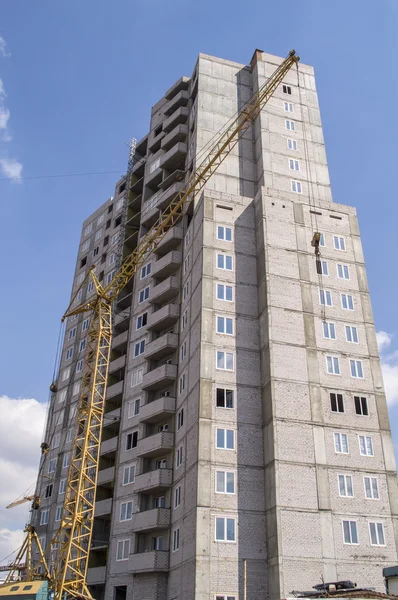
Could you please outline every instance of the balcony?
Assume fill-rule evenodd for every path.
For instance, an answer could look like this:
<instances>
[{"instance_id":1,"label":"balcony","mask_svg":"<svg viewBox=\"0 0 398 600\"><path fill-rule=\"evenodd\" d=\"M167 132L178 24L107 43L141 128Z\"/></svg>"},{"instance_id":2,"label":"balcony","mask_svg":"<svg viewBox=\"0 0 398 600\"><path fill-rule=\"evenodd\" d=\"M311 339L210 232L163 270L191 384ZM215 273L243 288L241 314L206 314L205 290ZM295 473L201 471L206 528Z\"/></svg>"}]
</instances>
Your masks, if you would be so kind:
<instances>
[{"instance_id":1,"label":"balcony","mask_svg":"<svg viewBox=\"0 0 398 600\"><path fill-rule=\"evenodd\" d=\"M146 551L148 552L130 554L128 562L128 571L131 573L141 573L157 571L168 571L169 567L169 551Z\"/></svg>"},{"instance_id":2,"label":"balcony","mask_svg":"<svg viewBox=\"0 0 398 600\"><path fill-rule=\"evenodd\" d=\"M142 193L143 187L144 177L142 176L139 178L133 177L132 176L133 182L131 186L131 191L132 191L138 194L138 193ZM136 179L135 181L133 180Z\"/></svg>"},{"instance_id":3,"label":"balcony","mask_svg":"<svg viewBox=\"0 0 398 600\"><path fill-rule=\"evenodd\" d=\"M97 486L101 485L105 485L111 483L113 483L115 476L115 467L108 467L108 468L100 470L98 474Z\"/></svg>"},{"instance_id":4,"label":"balcony","mask_svg":"<svg viewBox=\"0 0 398 600\"><path fill-rule=\"evenodd\" d=\"M180 290L180 284L178 276L172 276L152 288L151 293L149 300L150 304L163 304L170 301L177 296Z\"/></svg>"},{"instance_id":5,"label":"balcony","mask_svg":"<svg viewBox=\"0 0 398 600\"><path fill-rule=\"evenodd\" d=\"M135 532L150 530L161 528L168 528L170 524L170 509L166 508L156 508L154 509L145 511L138 513L133 514L132 526L132 530Z\"/></svg>"},{"instance_id":6,"label":"balcony","mask_svg":"<svg viewBox=\"0 0 398 600\"><path fill-rule=\"evenodd\" d=\"M189 111L188 107L180 107L171 114L170 117L163 122L163 131L168 133L175 127L180 124L185 124L189 115Z\"/></svg>"},{"instance_id":7,"label":"balcony","mask_svg":"<svg viewBox=\"0 0 398 600\"><path fill-rule=\"evenodd\" d=\"M136 476L134 484L134 492L147 493L151 493L170 488L172 484L172 469L159 469L151 471Z\"/></svg>"},{"instance_id":8,"label":"balcony","mask_svg":"<svg viewBox=\"0 0 398 600\"><path fill-rule=\"evenodd\" d=\"M168 304L157 311L153 313L148 316L147 326L147 330L158 331L171 327L179 318L179 305L175 304Z\"/></svg>"},{"instance_id":9,"label":"balcony","mask_svg":"<svg viewBox=\"0 0 398 600\"><path fill-rule=\"evenodd\" d=\"M171 172L168 176L163 179L159 186L162 190L167 190L170 186L176 182L180 182L184 181L185 177L185 171L181 169L176 169Z\"/></svg>"},{"instance_id":10,"label":"balcony","mask_svg":"<svg viewBox=\"0 0 398 600\"><path fill-rule=\"evenodd\" d=\"M162 193L160 193L156 206L160 210L164 210L177 195L179 191L181 191L184 187L184 182L180 181L175 183Z\"/></svg>"},{"instance_id":11,"label":"balcony","mask_svg":"<svg viewBox=\"0 0 398 600\"><path fill-rule=\"evenodd\" d=\"M169 333L167 333L154 340L145 346L145 358L148 360L156 360L160 359L174 351L178 348L178 335Z\"/></svg>"},{"instance_id":12,"label":"balcony","mask_svg":"<svg viewBox=\"0 0 398 600\"><path fill-rule=\"evenodd\" d=\"M108 425L114 424L120 421L121 412L121 408L118 408L113 410L109 411L104 414L104 421L103 426L105 427Z\"/></svg>"},{"instance_id":13,"label":"balcony","mask_svg":"<svg viewBox=\"0 0 398 600\"><path fill-rule=\"evenodd\" d=\"M163 176L162 166L159 166L159 167L152 171L151 173L149 170L146 179L145 184L151 187L152 188L157 188L160 183L161 183Z\"/></svg>"},{"instance_id":14,"label":"balcony","mask_svg":"<svg viewBox=\"0 0 398 600\"><path fill-rule=\"evenodd\" d=\"M183 228L177 225L170 229L167 233L163 238L154 251L158 257L163 256L175 248L179 246L183 238Z\"/></svg>"},{"instance_id":15,"label":"balcony","mask_svg":"<svg viewBox=\"0 0 398 600\"><path fill-rule=\"evenodd\" d=\"M155 457L163 455L164 453L172 450L174 446L174 434L170 432L159 432L138 441L137 452L137 457Z\"/></svg>"},{"instance_id":16,"label":"balcony","mask_svg":"<svg viewBox=\"0 0 398 600\"><path fill-rule=\"evenodd\" d=\"M102 455L116 453L117 446L118 440L118 436L116 436L102 442L100 448L100 455Z\"/></svg>"},{"instance_id":17,"label":"balcony","mask_svg":"<svg viewBox=\"0 0 398 600\"><path fill-rule=\"evenodd\" d=\"M187 105L189 101L189 94L187 90L182 90L174 96L169 101L164 107L164 114L167 116L171 115L178 107Z\"/></svg>"},{"instance_id":18,"label":"balcony","mask_svg":"<svg viewBox=\"0 0 398 600\"><path fill-rule=\"evenodd\" d=\"M112 340L112 349L116 348L124 344L127 344L128 340L128 331L126 330L118 335L114 336Z\"/></svg>"},{"instance_id":19,"label":"balcony","mask_svg":"<svg viewBox=\"0 0 398 600\"><path fill-rule=\"evenodd\" d=\"M106 579L106 566L103 566L99 567L94 567L88 568L87 575L87 584L91 585L98 584L104 584Z\"/></svg>"},{"instance_id":20,"label":"balcony","mask_svg":"<svg viewBox=\"0 0 398 600\"><path fill-rule=\"evenodd\" d=\"M163 139L161 143L161 148L164 150L169 150L175 143L180 142L185 142L188 134L188 126L184 124L180 124L170 131Z\"/></svg>"},{"instance_id":21,"label":"balcony","mask_svg":"<svg viewBox=\"0 0 398 600\"><path fill-rule=\"evenodd\" d=\"M146 423L155 423L162 420L169 418L175 411L176 399L172 397L166 396L157 399L141 407L140 417L140 421Z\"/></svg>"},{"instance_id":22,"label":"balcony","mask_svg":"<svg viewBox=\"0 0 398 600\"><path fill-rule=\"evenodd\" d=\"M162 169L167 169L168 171L172 171L180 167L183 167L185 163L185 158L187 154L187 145L182 142L177 142L171 149L162 156L160 165Z\"/></svg>"},{"instance_id":23,"label":"balcony","mask_svg":"<svg viewBox=\"0 0 398 600\"><path fill-rule=\"evenodd\" d=\"M165 95L166 100L170 100L177 94L182 90L188 90L190 82L191 81L189 77L183 76L174 83L167 91Z\"/></svg>"},{"instance_id":24,"label":"balcony","mask_svg":"<svg viewBox=\"0 0 398 600\"><path fill-rule=\"evenodd\" d=\"M182 262L182 253L174 250L159 259L154 263L152 267L152 271L151 276L164 279L177 271L180 266Z\"/></svg>"},{"instance_id":25,"label":"balcony","mask_svg":"<svg viewBox=\"0 0 398 600\"><path fill-rule=\"evenodd\" d=\"M146 158L142 158L136 162L135 163L132 168L132 174L136 175L137 177L141 177L144 175L144 171L146 160Z\"/></svg>"},{"instance_id":26,"label":"balcony","mask_svg":"<svg viewBox=\"0 0 398 600\"><path fill-rule=\"evenodd\" d=\"M110 515L112 510L112 498L107 498L109 499L99 500L101 501L96 501L95 506L95 512L93 516L98 517L106 515Z\"/></svg>"},{"instance_id":27,"label":"balcony","mask_svg":"<svg viewBox=\"0 0 398 600\"><path fill-rule=\"evenodd\" d=\"M177 365L165 364L158 367L147 373L143 375L142 389L150 391L160 389L167 386L172 384L176 380L177 374Z\"/></svg>"},{"instance_id":28,"label":"balcony","mask_svg":"<svg viewBox=\"0 0 398 600\"><path fill-rule=\"evenodd\" d=\"M107 400L119 395L121 395L123 391L123 387L124 381L120 381L116 383L107 387L106 398Z\"/></svg>"},{"instance_id":29,"label":"balcony","mask_svg":"<svg viewBox=\"0 0 398 600\"><path fill-rule=\"evenodd\" d=\"M109 367L109 372L110 374L115 372L124 368L126 364L126 355L124 355L110 362Z\"/></svg>"}]
</instances>

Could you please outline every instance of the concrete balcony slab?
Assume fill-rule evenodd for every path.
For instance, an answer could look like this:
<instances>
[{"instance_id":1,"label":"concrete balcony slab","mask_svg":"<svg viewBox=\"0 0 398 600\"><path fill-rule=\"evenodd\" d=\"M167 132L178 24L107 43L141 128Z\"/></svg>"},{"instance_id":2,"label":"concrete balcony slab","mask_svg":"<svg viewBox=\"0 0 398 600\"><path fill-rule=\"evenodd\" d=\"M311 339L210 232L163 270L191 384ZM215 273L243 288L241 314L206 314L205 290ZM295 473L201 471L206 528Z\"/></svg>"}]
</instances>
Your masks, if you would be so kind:
<instances>
[{"instance_id":1,"label":"concrete balcony slab","mask_svg":"<svg viewBox=\"0 0 398 600\"><path fill-rule=\"evenodd\" d=\"M116 436L102 442L100 448L100 455L115 453L117 448L118 440L118 436Z\"/></svg>"},{"instance_id":2,"label":"concrete balcony slab","mask_svg":"<svg viewBox=\"0 0 398 600\"><path fill-rule=\"evenodd\" d=\"M164 107L164 114L167 116L172 114L178 107L187 105L189 101L189 94L187 90L182 90L175 95L174 95Z\"/></svg>"},{"instance_id":3,"label":"concrete balcony slab","mask_svg":"<svg viewBox=\"0 0 398 600\"><path fill-rule=\"evenodd\" d=\"M97 517L106 515L110 515L112 510L112 498L108 498L100 501L96 501L95 505L95 509L94 516Z\"/></svg>"},{"instance_id":4,"label":"concrete balcony slab","mask_svg":"<svg viewBox=\"0 0 398 600\"><path fill-rule=\"evenodd\" d=\"M185 158L187 154L188 149L186 144L182 142L178 142L161 157L160 167L169 171L175 170L175 169L183 167L185 163Z\"/></svg>"},{"instance_id":5,"label":"concrete balcony slab","mask_svg":"<svg viewBox=\"0 0 398 600\"><path fill-rule=\"evenodd\" d=\"M160 432L142 439L138 441L137 452L137 457L153 457L160 456L169 451L173 449L174 445L174 434L170 432Z\"/></svg>"},{"instance_id":6,"label":"concrete balcony slab","mask_svg":"<svg viewBox=\"0 0 398 600\"><path fill-rule=\"evenodd\" d=\"M145 359L157 360L169 354L174 351L178 348L178 336L175 334L167 333L146 345L145 348Z\"/></svg>"},{"instance_id":7,"label":"concrete balcony slab","mask_svg":"<svg viewBox=\"0 0 398 600\"><path fill-rule=\"evenodd\" d=\"M167 91L165 95L165 99L169 100L172 98L182 90L186 90L189 88L189 84L191 80L189 77L183 76L175 82Z\"/></svg>"},{"instance_id":8,"label":"concrete balcony slab","mask_svg":"<svg viewBox=\"0 0 398 600\"><path fill-rule=\"evenodd\" d=\"M128 571L132 573L141 573L159 571L168 571L169 567L169 551L150 551L141 553L131 554L128 561Z\"/></svg>"},{"instance_id":9,"label":"concrete balcony slab","mask_svg":"<svg viewBox=\"0 0 398 600\"><path fill-rule=\"evenodd\" d=\"M87 584L91 585L98 584L104 584L106 580L106 566L103 566L99 567L94 567L88 568L87 575Z\"/></svg>"},{"instance_id":10,"label":"concrete balcony slab","mask_svg":"<svg viewBox=\"0 0 398 600\"><path fill-rule=\"evenodd\" d=\"M134 492L149 493L170 488L172 484L172 476L173 474L172 469L158 469L156 470L147 472L136 476L134 484Z\"/></svg>"},{"instance_id":11,"label":"concrete balcony slab","mask_svg":"<svg viewBox=\"0 0 398 600\"><path fill-rule=\"evenodd\" d=\"M170 251L170 252L159 259L152 265L152 269L151 276L164 279L177 271L180 266L182 262L182 252L175 250Z\"/></svg>"},{"instance_id":12,"label":"concrete balcony slab","mask_svg":"<svg viewBox=\"0 0 398 600\"><path fill-rule=\"evenodd\" d=\"M187 119L189 115L189 111L188 107L178 107L170 116L170 117L163 122L163 129L166 133L170 132L173 128L179 124L186 123Z\"/></svg>"},{"instance_id":13,"label":"concrete balcony slab","mask_svg":"<svg viewBox=\"0 0 398 600\"><path fill-rule=\"evenodd\" d=\"M159 398L141 407L140 418L141 422L151 423L155 423L163 420L169 417L174 414L175 410L176 398L168 396Z\"/></svg>"},{"instance_id":14,"label":"concrete balcony slab","mask_svg":"<svg viewBox=\"0 0 398 600\"><path fill-rule=\"evenodd\" d=\"M98 485L104 485L109 483L113 483L115 476L115 467L108 467L110 468L103 469L98 472L97 486Z\"/></svg>"},{"instance_id":15,"label":"concrete balcony slab","mask_svg":"<svg viewBox=\"0 0 398 600\"><path fill-rule=\"evenodd\" d=\"M170 327L178 320L179 316L179 305L175 304L168 304L157 311L153 313L148 316L147 326L147 330L159 331Z\"/></svg>"},{"instance_id":16,"label":"concrete balcony slab","mask_svg":"<svg viewBox=\"0 0 398 600\"><path fill-rule=\"evenodd\" d=\"M180 282L178 276L172 276L152 288L151 293L149 300L150 304L163 304L170 301L177 296L180 290Z\"/></svg>"},{"instance_id":17,"label":"concrete balcony slab","mask_svg":"<svg viewBox=\"0 0 398 600\"><path fill-rule=\"evenodd\" d=\"M113 349L128 342L128 331L126 330L118 335L114 336L112 340L112 349Z\"/></svg>"},{"instance_id":18,"label":"concrete balcony slab","mask_svg":"<svg viewBox=\"0 0 398 600\"><path fill-rule=\"evenodd\" d=\"M154 252L159 256L163 256L180 245L180 244L183 239L183 228L177 225L170 229L155 249Z\"/></svg>"},{"instance_id":19,"label":"concrete balcony slab","mask_svg":"<svg viewBox=\"0 0 398 600\"><path fill-rule=\"evenodd\" d=\"M124 355L110 362L109 367L109 373L112 373L119 370L124 368L126 364L126 355Z\"/></svg>"},{"instance_id":20,"label":"concrete balcony slab","mask_svg":"<svg viewBox=\"0 0 398 600\"><path fill-rule=\"evenodd\" d=\"M177 365L166 364L160 366L145 374L144 373L142 384L142 389L151 391L152 390L160 389L166 386L172 384L176 380L177 376Z\"/></svg>"},{"instance_id":21,"label":"concrete balcony slab","mask_svg":"<svg viewBox=\"0 0 398 600\"><path fill-rule=\"evenodd\" d=\"M175 143L180 142L185 142L187 138L188 132L188 126L185 124L179 124L170 131L163 139L161 143L161 148L164 150L169 150Z\"/></svg>"},{"instance_id":22,"label":"concrete balcony slab","mask_svg":"<svg viewBox=\"0 0 398 600\"><path fill-rule=\"evenodd\" d=\"M114 397L120 394L122 394L124 381L120 381L112 385L108 386L106 394L106 399L109 399Z\"/></svg>"},{"instance_id":23,"label":"concrete balcony slab","mask_svg":"<svg viewBox=\"0 0 398 600\"><path fill-rule=\"evenodd\" d=\"M132 528L133 532L138 532L151 530L160 528L164 529L170 527L170 509L166 508L157 508L145 511L138 513L134 513L132 519Z\"/></svg>"}]
</instances>

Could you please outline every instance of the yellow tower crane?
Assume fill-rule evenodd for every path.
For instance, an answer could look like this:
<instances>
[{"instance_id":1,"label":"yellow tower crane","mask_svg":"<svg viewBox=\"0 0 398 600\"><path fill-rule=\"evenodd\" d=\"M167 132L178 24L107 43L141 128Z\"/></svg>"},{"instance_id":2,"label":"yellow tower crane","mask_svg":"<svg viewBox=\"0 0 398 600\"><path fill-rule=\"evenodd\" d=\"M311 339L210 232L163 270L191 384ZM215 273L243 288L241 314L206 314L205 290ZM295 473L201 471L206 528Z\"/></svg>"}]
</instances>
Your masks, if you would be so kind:
<instances>
[{"instance_id":1,"label":"yellow tower crane","mask_svg":"<svg viewBox=\"0 0 398 600\"><path fill-rule=\"evenodd\" d=\"M118 295L133 277L146 258L157 246L172 227L181 219L188 204L201 190L255 120L291 67L300 60L293 49L277 69L242 108L235 119L225 127L201 163L189 177L184 189L180 191L140 242L136 249L126 258L110 283L104 287L97 278L94 270L90 270L81 288L90 277L94 285L95 295L92 301L75 307L78 291L74 295L62 321L73 315L89 312L90 320L83 372L81 392L78 404L76 427L72 454L68 473L61 525L51 544L57 548L54 572L50 576L45 564L45 571L54 600L65 600L71 598L91 598L86 580L94 517L94 509L102 428L112 336L112 305ZM7 596L7 590L12 580L10 575L6 581L6 585L0 588L0 596ZM39 554L43 556L37 536L27 527L27 536L33 536L40 549ZM33 569L28 569L27 574L36 573Z\"/></svg>"}]
</instances>

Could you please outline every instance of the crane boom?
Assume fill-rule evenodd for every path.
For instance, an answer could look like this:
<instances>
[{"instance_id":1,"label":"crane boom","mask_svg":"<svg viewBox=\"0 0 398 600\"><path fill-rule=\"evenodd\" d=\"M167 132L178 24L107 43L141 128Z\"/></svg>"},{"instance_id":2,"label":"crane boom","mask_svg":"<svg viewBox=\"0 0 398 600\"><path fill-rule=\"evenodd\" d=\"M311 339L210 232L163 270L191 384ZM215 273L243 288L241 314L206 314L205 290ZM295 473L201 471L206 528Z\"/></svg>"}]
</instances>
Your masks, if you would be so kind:
<instances>
[{"instance_id":1,"label":"crane boom","mask_svg":"<svg viewBox=\"0 0 398 600\"><path fill-rule=\"evenodd\" d=\"M112 335L112 303L135 274L146 258L156 247L167 233L183 216L184 208L203 188L259 114L291 67L300 60L293 49L283 62L245 105L234 120L226 126L202 162L189 177L184 189L179 192L141 241L135 250L126 258L110 283L104 288L92 269L90 273L96 292L93 301L74 307L75 295L63 318L89 311L91 315L83 372L81 391L78 406L73 452L68 473L61 525L51 544L59 544L52 585L56 600L62 600L66 597L91 597L86 580L94 517L94 510L102 427Z\"/></svg>"}]
</instances>

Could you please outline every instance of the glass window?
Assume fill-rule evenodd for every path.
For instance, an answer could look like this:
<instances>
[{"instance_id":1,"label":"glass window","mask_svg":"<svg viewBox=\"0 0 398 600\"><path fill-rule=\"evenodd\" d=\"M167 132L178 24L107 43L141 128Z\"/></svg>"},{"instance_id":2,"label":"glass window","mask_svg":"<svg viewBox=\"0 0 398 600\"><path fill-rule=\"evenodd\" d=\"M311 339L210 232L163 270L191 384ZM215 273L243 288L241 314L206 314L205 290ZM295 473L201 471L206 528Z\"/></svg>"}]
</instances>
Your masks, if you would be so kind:
<instances>
[{"instance_id":1,"label":"glass window","mask_svg":"<svg viewBox=\"0 0 398 600\"><path fill-rule=\"evenodd\" d=\"M343 538L345 544L358 544L358 540L357 525L356 521L343 520Z\"/></svg>"},{"instance_id":2,"label":"glass window","mask_svg":"<svg viewBox=\"0 0 398 600\"><path fill-rule=\"evenodd\" d=\"M359 343L357 328L353 326L345 326L346 337L346 341L349 342L355 343Z\"/></svg>"},{"instance_id":3,"label":"glass window","mask_svg":"<svg viewBox=\"0 0 398 600\"><path fill-rule=\"evenodd\" d=\"M350 279L349 266L345 264L337 264L337 272L338 278L348 280Z\"/></svg>"},{"instance_id":4,"label":"glass window","mask_svg":"<svg viewBox=\"0 0 398 600\"><path fill-rule=\"evenodd\" d=\"M235 494L235 472L229 471L222 471L216 470L216 492L218 493Z\"/></svg>"},{"instance_id":5,"label":"glass window","mask_svg":"<svg viewBox=\"0 0 398 600\"><path fill-rule=\"evenodd\" d=\"M233 518L216 517L216 541L235 541L235 519Z\"/></svg>"},{"instance_id":6,"label":"glass window","mask_svg":"<svg viewBox=\"0 0 398 600\"><path fill-rule=\"evenodd\" d=\"M216 285L216 291L217 299L222 300L229 301L233 301L233 295L232 286L231 286L218 283Z\"/></svg>"},{"instance_id":7,"label":"glass window","mask_svg":"<svg viewBox=\"0 0 398 600\"><path fill-rule=\"evenodd\" d=\"M130 540L126 539L128 540L119 540L117 543L116 559L117 561L128 560L128 556L130 551Z\"/></svg>"},{"instance_id":8,"label":"glass window","mask_svg":"<svg viewBox=\"0 0 398 600\"><path fill-rule=\"evenodd\" d=\"M346 310L354 310L353 298L351 295L347 294L341 294L341 300L342 308Z\"/></svg>"},{"instance_id":9,"label":"glass window","mask_svg":"<svg viewBox=\"0 0 398 600\"><path fill-rule=\"evenodd\" d=\"M293 104L288 102L284 102L284 111L287 112L294 112L293 105Z\"/></svg>"},{"instance_id":10,"label":"glass window","mask_svg":"<svg viewBox=\"0 0 398 600\"><path fill-rule=\"evenodd\" d=\"M365 476L364 479L365 497L368 499L379 499L379 494L378 481L376 477Z\"/></svg>"},{"instance_id":11,"label":"glass window","mask_svg":"<svg viewBox=\"0 0 398 600\"><path fill-rule=\"evenodd\" d=\"M290 120L285 120L285 126L287 130L291 131L295 131L295 122Z\"/></svg>"},{"instance_id":12,"label":"glass window","mask_svg":"<svg viewBox=\"0 0 398 600\"><path fill-rule=\"evenodd\" d=\"M343 413L344 411L344 405L343 396L342 394L330 393L330 397L331 407L332 412L338 412Z\"/></svg>"},{"instance_id":13,"label":"glass window","mask_svg":"<svg viewBox=\"0 0 398 600\"><path fill-rule=\"evenodd\" d=\"M356 360L350 359L350 372L352 377L357 378L364 378L362 362L361 360Z\"/></svg>"},{"instance_id":14,"label":"glass window","mask_svg":"<svg viewBox=\"0 0 398 600\"><path fill-rule=\"evenodd\" d=\"M338 475L339 491L339 495L341 496L348 497L352 497L354 496L353 489L352 476L348 475Z\"/></svg>"},{"instance_id":15,"label":"glass window","mask_svg":"<svg viewBox=\"0 0 398 600\"><path fill-rule=\"evenodd\" d=\"M340 373L339 358L335 356L329 356L329 354L326 358L327 368L327 372L330 374L340 375Z\"/></svg>"},{"instance_id":16,"label":"glass window","mask_svg":"<svg viewBox=\"0 0 398 600\"><path fill-rule=\"evenodd\" d=\"M367 416L369 415L368 402L367 398L365 397L354 396L355 411L357 415Z\"/></svg>"},{"instance_id":17,"label":"glass window","mask_svg":"<svg viewBox=\"0 0 398 600\"><path fill-rule=\"evenodd\" d=\"M370 541L372 546L386 546L385 542L384 529L383 523L379 522L369 522Z\"/></svg>"},{"instance_id":18,"label":"glass window","mask_svg":"<svg viewBox=\"0 0 398 600\"><path fill-rule=\"evenodd\" d=\"M372 436L359 436L360 454L363 456L369 456L373 457L374 455L373 443Z\"/></svg>"},{"instance_id":19,"label":"glass window","mask_svg":"<svg viewBox=\"0 0 398 600\"><path fill-rule=\"evenodd\" d=\"M150 288L148 287L145 288L139 292L139 303L141 303L148 299L149 297L149 292Z\"/></svg>"},{"instance_id":20,"label":"glass window","mask_svg":"<svg viewBox=\"0 0 398 600\"><path fill-rule=\"evenodd\" d=\"M234 430L216 428L216 447L222 449L227 449L234 450Z\"/></svg>"},{"instance_id":21,"label":"glass window","mask_svg":"<svg viewBox=\"0 0 398 600\"><path fill-rule=\"evenodd\" d=\"M218 316L217 315L216 320L217 325L216 332L222 334L233 335L233 319L228 317Z\"/></svg>"},{"instance_id":22,"label":"glass window","mask_svg":"<svg viewBox=\"0 0 398 600\"><path fill-rule=\"evenodd\" d=\"M220 388L216 388L216 406L220 408L234 408L234 391L229 389Z\"/></svg>"},{"instance_id":23,"label":"glass window","mask_svg":"<svg viewBox=\"0 0 398 600\"><path fill-rule=\"evenodd\" d=\"M123 486L132 483L134 483L135 479L135 474L136 466L135 464L131 464L124 467L123 472Z\"/></svg>"},{"instance_id":24,"label":"glass window","mask_svg":"<svg viewBox=\"0 0 398 600\"><path fill-rule=\"evenodd\" d=\"M296 180L291 180L291 191L295 193L302 193L302 187L301 182L300 182Z\"/></svg>"},{"instance_id":25,"label":"glass window","mask_svg":"<svg viewBox=\"0 0 398 600\"><path fill-rule=\"evenodd\" d=\"M334 323L323 321L322 323L323 333L323 337L325 338L332 339L336 339L336 334L335 327Z\"/></svg>"},{"instance_id":26,"label":"glass window","mask_svg":"<svg viewBox=\"0 0 398 600\"><path fill-rule=\"evenodd\" d=\"M233 266L233 259L231 255L221 254L217 254L217 268L227 270L231 270L232 272Z\"/></svg>"},{"instance_id":27,"label":"glass window","mask_svg":"<svg viewBox=\"0 0 398 600\"><path fill-rule=\"evenodd\" d=\"M133 505L132 501L128 501L130 502L122 502L120 505L120 521L122 521L131 520L132 516L132 509Z\"/></svg>"},{"instance_id":28,"label":"glass window","mask_svg":"<svg viewBox=\"0 0 398 600\"><path fill-rule=\"evenodd\" d=\"M337 453L341 453L348 454L349 452L348 439L347 434L338 433L334 433L334 440L335 452Z\"/></svg>"},{"instance_id":29,"label":"glass window","mask_svg":"<svg viewBox=\"0 0 398 600\"><path fill-rule=\"evenodd\" d=\"M332 306L332 295L330 291L320 289L319 291L320 303L321 305L328 306Z\"/></svg>"},{"instance_id":30,"label":"glass window","mask_svg":"<svg viewBox=\"0 0 398 600\"><path fill-rule=\"evenodd\" d=\"M334 244L334 249L344 251L346 250L344 237L337 236L333 236Z\"/></svg>"},{"instance_id":31,"label":"glass window","mask_svg":"<svg viewBox=\"0 0 398 600\"><path fill-rule=\"evenodd\" d=\"M289 167L291 170L300 171L300 165L298 160L294 159L289 159Z\"/></svg>"},{"instance_id":32,"label":"glass window","mask_svg":"<svg viewBox=\"0 0 398 600\"><path fill-rule=\"evenodd\" d=\"M217 369L234 371L234 354L229 352L217 351L216 356L217 357L216 366Z\"/></svg>"},{"instance_id":33,"label":"glass window","mask_svg":"<svg viewBox=\"0 0 398 600\"><path fill-rule=\"evenodd\" d=\"M232 229L229 227L221 226L217 226L217 239L231 242L232 240Z\"/></svg>"},{"instance_id":34,"label":"glass window","mask_svg":"<svg viewBox=\"0 0 398 600\"><path fill-rule=\"evenodd\" d=\"M298 150L297 141L289 138L287 140L287 146L289 150L293 150L297 151Z\"/></svg>"},{"instance_id":35,"label":"glass window","mask_svg":"<svg viewBox=\"0 0 398 600\"><path fill-rule=\"evenodd\" d=\"M145 350L145 339L138 341L134 346L134 357L137 357L143 354Z\"/></svg>"}]
</instances>

